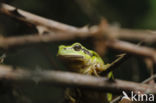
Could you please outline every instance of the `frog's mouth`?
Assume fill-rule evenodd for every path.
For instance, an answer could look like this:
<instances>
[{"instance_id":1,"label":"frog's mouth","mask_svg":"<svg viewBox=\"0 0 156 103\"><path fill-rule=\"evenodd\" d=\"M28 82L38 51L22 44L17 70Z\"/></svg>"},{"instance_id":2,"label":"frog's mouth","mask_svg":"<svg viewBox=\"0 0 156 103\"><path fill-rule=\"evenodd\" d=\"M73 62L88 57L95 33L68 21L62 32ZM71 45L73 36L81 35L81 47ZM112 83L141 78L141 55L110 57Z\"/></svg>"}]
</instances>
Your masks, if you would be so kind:
<instances>
[{"instance_id":1,"label":"frog's mouth","mask_svg":"<svg viewBox=\"0 0 156 103\"><path fill-rule=\"evenodd\" d=\"M71 60L75 61L73 60L79 60L79 61L83 60L83 56L79 55L58 55L58 57L62 60L66 60L73 61Z\"/></svg>"},{"instance_id":2,"label":"frog's mouth","mask_svg":"<svg viewBox=\"0 0 156 103\"><path fill-rule=\"evenodd\" d=\"M84 67L86 63L85 62L84 57L80 55L58 55L58 58L61 60L65 67L72 71L77 72L79 72L82 65Z\"/></svg>"}]
</instances>

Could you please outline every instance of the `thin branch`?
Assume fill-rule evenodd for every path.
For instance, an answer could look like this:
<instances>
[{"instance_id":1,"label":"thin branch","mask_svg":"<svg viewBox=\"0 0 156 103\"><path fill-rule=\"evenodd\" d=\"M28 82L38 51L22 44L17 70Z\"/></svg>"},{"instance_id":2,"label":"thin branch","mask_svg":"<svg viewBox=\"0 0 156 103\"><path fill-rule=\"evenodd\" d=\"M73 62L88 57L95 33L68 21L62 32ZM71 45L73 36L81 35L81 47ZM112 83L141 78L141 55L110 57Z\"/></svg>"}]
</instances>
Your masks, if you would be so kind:
<instances>
[{"instance_id":1,"label":"thin branch","mask_svg":"<svg viewBox=\"0 0 156 103\"><path fill-rule=\"evenodd\" d=\"M0 9L0 13L1 13L8 16L12 17L24 22L30 23L36 26L36 27L41 26L47 28L47 30L55 32L65 32L67 35L71 33L73 34L86 35L94 35L98 33L96 32L103 34L108 35L106 36L111 36L117 39L117 38L122 39L131 40L135 40L147 42L149 43L156 42L156 31L146 30L139 30L123 29L116 26L112 26L107 23L107 26L101 28L104 29L99 32L99 26L95 26L94 28L79 28L72 26L57 22L53 20L47 19L40 16L35 15L31 13L27 12L23 10L18 9L15 7L2 3L1 4Z\"/></svg>"},{"instance_id":2,"label":"thin branch","mask_svg":"<svg viewBox=\"0 0 156 103\"><path fill-rule=\"evenodd\" d=\"M34 24L32 25L39 26L43 26L47 28L49 31L49 29L54 31L71 32L79 32L79 29L73 26L71 26L61 23L45 18L44 18L40 16L38 16L34 14L27 12L23 10L18 9L15 7L8 5L4 3L0 3L0 13L4 14L8 16L12 17L24 22Z\"/></svg>"},{"instance_id":3,"label":"thin branch","mask_svg":"<svg viewBox=\"0 0 156 103\"><path fill-rule=\"evenodd\" d=\"M89 36L87 35L77 35L67 34L66 36L66 33L54 33L56 34L50 33L52 34L48 34L40 35L36 34L21 36L11 37L5 38L7 37L0 37L0 48L6 49L17 46L21 46L26 45L39 43L46 42L44 43L48 42L57 41L66 40L70 40L78 37L80 38L84 38Z\"/></svg>"},{"instance_id":4,"label":"thin branch","mask_svg":"<svg viewBox=\"0 0 156 103\"><path fill-rule=\"evenodd\" d=\"M156 31L150 30L138 30L124 29L119 29L117 34L118 38L128 40L132 40L143 41L149 43L156 43Z\"/></svg>"},{"instance_id":5,"label":"thin branch","mask_svg":"<svg viewBox=\"0 0 156 103\"><path fill-rule=\"evenodd\" d=\"M151 93L156 94L156 85L152 85L142 84L126 81L120 80L116 80L113 82L108 80L108 79L101 77L97 77L85 75L79 74L74 73L57 71L49 70L42 70L30 71L18 68L14 69L10 66L6 66L2 65L0 67L0 79L3 80L13 81L18 83L27 82L31 82L35 81L39 83L42 83L55 84L60 86L71 87L85 88L90 89L103 91L115 93L121 93L124 89L124 91L129 92L133 91L137 93L139 91L143 93Z\"/></svg>"},{"instance_id":6,"label":"thin branch","mask_svg":"<svg viewBox=\"0 0 156 103\"><path fill-rule=\"evenodd\" d=\"M142 84L145 84L156 78L156 74L153 75L143 81Z\"/></svg>"},{"instance_id":7,"label":"thin branch","mask_svg":"<svg viewBox=\"0 0 156 103\"><path fill-rule=\"evenodd\" d=\"M126 52L137 55L150 58L151 59L155 62L156 62L156 50L148 47L142 46L137 46L134 44L122 41L116 40L112 41L108 41L107 46L116 50L120 50L121 51Z\"/></svg>"}]
</instances>

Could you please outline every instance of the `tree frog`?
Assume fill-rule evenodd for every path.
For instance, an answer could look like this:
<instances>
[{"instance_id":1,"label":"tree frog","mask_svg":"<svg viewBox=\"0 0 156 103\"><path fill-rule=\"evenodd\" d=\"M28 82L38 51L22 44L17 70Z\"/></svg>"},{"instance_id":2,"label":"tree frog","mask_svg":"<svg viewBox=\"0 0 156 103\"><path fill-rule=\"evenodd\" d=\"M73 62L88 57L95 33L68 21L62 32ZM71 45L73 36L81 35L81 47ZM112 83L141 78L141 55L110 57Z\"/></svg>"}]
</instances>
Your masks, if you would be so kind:
<instances>
[{"instance_id":1,"label":"tree frog","mask_svg":"<svg viewBox=\"0 0 156 103\"><path fill-rule=\"evenodd\" d=\"M99 55L95 52L86 48L79 43L75 43L69 46L61 45L60 45L58 50L58 54L57 54L59 57L64 63L67 68L72 71L75 72L84 74L89 75L99 76L99 72L100 74L103 70L104 71L112 65L110 64L105 64L104 62ZM67 89L66 92L66 96L69 101L68 103L107 103L105 99L104 101L104 97L108 96L107 97L106 99L109 100L107 101L111 100L111 95L110 93L103 95L105 93L101 93L90 91L79 89ZM112 72L110 72L108 76L111 77L112 77Z\"/></svg>"},{"instance_id":2,"label":"tree frog","mask_svg":"<svg viewBox=\"0 0 156 103\"><path fill-rule=\"evenodd\" d=\"M99 76L98 74L103 71L104 71L112 65L108 64L104 64L104 63L100 56L95 52L91 50L89 50L83 46L79 43L75 43L69 46L61 45L59 47L58 54L57 54L60 58L65 64L68 68L69 69L72 71L84 74L93 75Z\"/></svg>"}]
</instances>

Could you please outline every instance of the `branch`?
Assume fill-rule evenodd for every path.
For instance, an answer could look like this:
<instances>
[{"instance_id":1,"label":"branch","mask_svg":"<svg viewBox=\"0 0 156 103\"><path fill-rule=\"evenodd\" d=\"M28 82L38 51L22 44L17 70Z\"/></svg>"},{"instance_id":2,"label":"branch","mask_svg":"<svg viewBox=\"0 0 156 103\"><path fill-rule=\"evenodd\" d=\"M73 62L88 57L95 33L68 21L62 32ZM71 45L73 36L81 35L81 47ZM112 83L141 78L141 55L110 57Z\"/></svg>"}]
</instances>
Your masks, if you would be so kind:
<instances>
[{"instance_id":1,"label":"branch","mask_svg":"<svg viewBox=\"0 0 156 103\"><path fill-rule=\"evenodd\" d=\"M112 49L119 50L125 52L126 52L137 55L149 58L153 60L155 63L156 61L156 50L148 47L142 46L138 46L134 44L122 41L116 40L112 41L108 41L107 46L110 48L114 48Z\"/></svg>"},{"instance_id":2,"label":"branch","mask_svg":"<svg viewBox=\"0 0 156 103\"><path fill-rule=\"evenodd\" d=\"M2 65L0 67L0 79L3 80L13 81L18 83L25 82L31 82L35 81L41 83L55 84L60 86L71 87L85 88L90 89L103 91L115 93L121 93L124 89L124 91L129 92L133 91L137 93L139 91L143 93L151 93L156 94L156 85L150 85L142 84L131 82L120 80L116 80L113 82L112 82L107 79L103 77L96 77L85 75L73 73L57 71L50 70L46 70L30 71L18 68L14 69L10 66L6 66Z\"/></svg>"},{"instance_id":3,"label":"branch","mask_svg":"<svg viewBox=\"0 0 156 103\"><path fill-rule=\"evenodd\" d=\"M49 29L54 31L71 32L79 32L79 29L73 26L71 26L61 23L45 18L41 17L31 13L27 12L23 10L18 9L15 7L2 3L0 3L0 13L4 14L5 15L9 16L24 22L32 24L36 26L43 26L47 28L49 31ZM81 33L81 30L80 31ZM83 33L83 30L82 31Z\"/></svg>"},{"instance_id":4,"label":"branch","mask_svg":"<svg viewBox=\"0 0 156 103\"><path fill-rule=\"evenodd\" d=\"M119 29L117 34L118 38L128 40L132 40L143 41L149 43L156 43L156 31L148 30L138 30L124 29Z\"/></svg>"},{"instance_id":5,"label":"branch","mask_svg":"<svg viewBox=\"0 0 156 103\"><path fill-rule=\"evenodd\" d=\"M86 35L74 35L66 34L68 35L60 33L56 33L55 35L53 34L38 35L34 34L33 35L29 35L14 37L0 37L0 48L6 49L11 48L16 46L20 46L39 43L45 42L43 43L55 41L66 40L70 40L78 37L83 38L87 37L85 36L89 37Z\"/></svg>"},{"instance_id":6,"label":"branch","mask_svg":"<svg viewBox=\"0 0 156 103\"><path fill-rule=\"evenodd\" d=\"M104 29L99 32L100 26L93 26L97 28L79 28L72 26L57 22L53 20L47 19L33 14L25 11L23 10L18 9L15 7L2 3L1 4L0 9L0 13L14 18L27 23L30 23L36 26L36 27L41 26L47 28L48 31L59 32L63 32L67 34L67 35L71 33L71 34L86 35L94 35L98 33L96 32L103 34L105 33L105 35L110 36L112 36L119 39L134 40L143 41L149 43L156 42L156 31L146 30L138 30L124 29L117 27L112 26L108 24L104 27L101 28Z\"/></svg>"}]
</instances>

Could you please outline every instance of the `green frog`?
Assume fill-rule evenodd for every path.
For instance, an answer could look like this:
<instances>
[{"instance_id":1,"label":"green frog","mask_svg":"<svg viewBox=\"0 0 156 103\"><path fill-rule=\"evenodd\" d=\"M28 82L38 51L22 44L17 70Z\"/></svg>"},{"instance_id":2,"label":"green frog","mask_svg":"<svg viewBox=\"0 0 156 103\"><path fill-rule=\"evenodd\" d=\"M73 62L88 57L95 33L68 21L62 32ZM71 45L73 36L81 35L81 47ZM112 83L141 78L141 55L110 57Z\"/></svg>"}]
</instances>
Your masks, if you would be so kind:
<instances>
[{"instance_id":1,"label":"green frog","mask_svg":"<svg viewBox=\"0 0 156 103\"><path fill-rule=\"evenodd\" d=\"M61 60L62 60L67 68L71 71L79 73L88 75L99 76L99 74L109 68L113 63L109 64L105 64L104 62L98 54L94 51L88 49L83 46L79 43L75 43L73 44L68 46L62 45L59 46L57 57L58 55ZM110 93L106 93L100 92L100 93L96 91L92 91L76 88L70 88L66 89L65 95L67 103L107 103L112 100L112 96ZM113 75L111 71L106 77L113 78Z\"/></svg>"}]
</instances>

